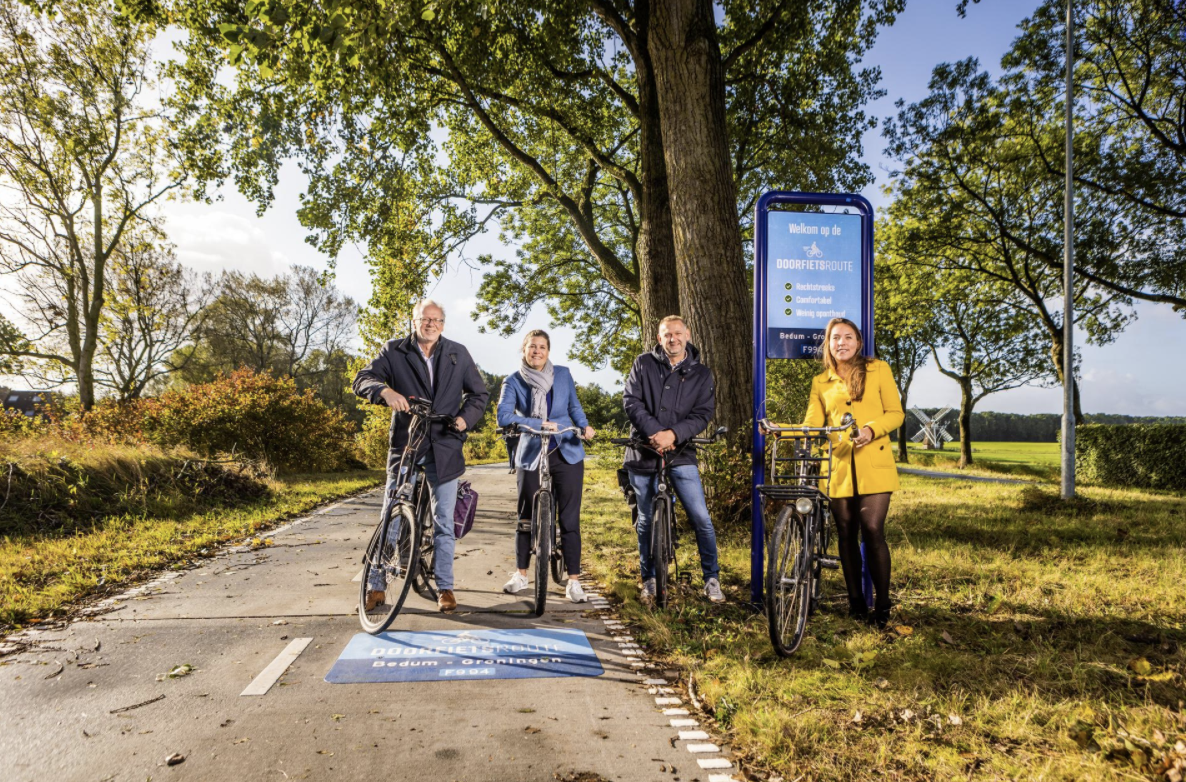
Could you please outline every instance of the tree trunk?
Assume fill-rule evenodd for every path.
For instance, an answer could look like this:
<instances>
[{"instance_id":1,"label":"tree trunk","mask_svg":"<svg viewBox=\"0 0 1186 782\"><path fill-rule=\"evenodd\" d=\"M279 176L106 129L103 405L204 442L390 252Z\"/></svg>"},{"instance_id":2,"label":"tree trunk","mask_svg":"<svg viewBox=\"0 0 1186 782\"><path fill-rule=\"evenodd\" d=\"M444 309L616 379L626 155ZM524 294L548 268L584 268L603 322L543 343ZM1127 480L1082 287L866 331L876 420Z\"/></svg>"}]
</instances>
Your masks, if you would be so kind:
<instances>
[{"instance_id":1,"label":"tree trunk","mask_svg":"<svg viewBox=\"0 0 1186 782\"><path fill-rule=\"evenodd\" d=\"M1052 334L1051 355L1056 371L1056 375L1061 385L1064 381L1063 352L1063 331L1060 329ZM1080 391L1077 381L1072 378L1073 412L1076 426L1084 422L1084 418L1081 406Z\"/></svg>"},{"instance_id":2,"label":"tree trunk","mask_svg":"<svg viewBox=\"0 0 1186 782\"><path fill-rule=\"evenodd\" d=\"M663 144L660 114L653 69L644 45L635 63L637 77L640 132L640 177L642 196L639 206L640 224L636 250L639 280L640 338L645 349L651 345L657 333L658 322L665 316L679 313L679 292L669 186Z\"/></svg>"},{"instance_id":3,"label":"tree trunk","mask_svg":"<svg viewBox=\"0 0 1186 782\"><path fill-rule=\"evenodd\" d=\"M970 379L960 379L961 393L961 403L959 415L960 449L960 456L957 467L963 468L973 464L972 449L971 419L975 400L973 395L972 384Z\"/></svg>"},{"instance_id":4,"label":"tree trunk","mask_svg":"<svg viewBox=\"0 0 1186 782\"><path fill-rule=\"evenodd\" d=\"M674 245L679 276L680 309L688 324L692 342L700 348L702 360L713 370L716 378L716 423L726 425L737 443L746 440L752 400L750 309L740 231L736 214L737 200L727 139L724 72L711 0L657 0L650 4L647 43L654 67L667 172L669 178Z\"/></svg>"}]
</instances>

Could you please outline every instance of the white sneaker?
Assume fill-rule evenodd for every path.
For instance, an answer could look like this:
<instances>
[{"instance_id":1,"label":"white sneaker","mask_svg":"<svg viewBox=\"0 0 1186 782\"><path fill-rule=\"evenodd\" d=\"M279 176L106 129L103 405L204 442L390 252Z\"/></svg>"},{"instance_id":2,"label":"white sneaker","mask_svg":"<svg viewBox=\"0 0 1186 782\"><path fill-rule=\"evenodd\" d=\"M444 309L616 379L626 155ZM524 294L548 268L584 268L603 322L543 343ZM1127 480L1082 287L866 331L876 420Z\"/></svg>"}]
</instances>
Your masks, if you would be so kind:
<instances>
[{"instance_id":1,"label":"white sneaker","mask_svg":"<svg viewBox=\"0 0 1186 782\"><path fill-rule=\"evenodd\" d=\"M511 573L511 579L504 585L503 590L505 593L514 594L529 587L529 582L526 577L517 571Z\"/></svg>"},{"instance_id":2,"label":"white sneaker","mask_svg":"<svg viewBox=\"0 0 1186 782\"><path fill-rule=\"evenodd\" d=\"M582 603L587 602L587 598L578 580L569 579L566 588L566 595L572 603Z\"/></svg>"},{"instance_id":3,"label":"white sneaker","mask_svg":"<svg viewBox=\"0 0 1186 782\"><path fill-rule=\"evenodd\" d=\"M719 580L715 578L711 578L707 580L704 589L704 594L712 603L721 603L725 602L725 597L722 592Z\"/></svg>"},{"instance_id":4,"label":"white sneaker","mask_svg":"<svg viewBox=\"0 0 1186 782\"><path fill-rule=\"evenodd\" d=\"M650 606L654 604L656 593L656 580L652 578L643 582L640 594L640 601L643 605Z\"/></svg>"}]
</instances>

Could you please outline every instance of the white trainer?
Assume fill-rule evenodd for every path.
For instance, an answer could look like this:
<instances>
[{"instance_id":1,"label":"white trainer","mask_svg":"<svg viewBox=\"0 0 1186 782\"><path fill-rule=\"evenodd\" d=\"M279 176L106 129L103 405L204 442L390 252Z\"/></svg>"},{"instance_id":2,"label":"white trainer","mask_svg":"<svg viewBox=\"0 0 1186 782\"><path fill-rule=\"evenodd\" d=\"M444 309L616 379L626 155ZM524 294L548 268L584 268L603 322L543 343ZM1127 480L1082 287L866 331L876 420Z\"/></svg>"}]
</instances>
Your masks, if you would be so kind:
<instances>
[{"instance_id":1,"label":"white trainer","mask_svg":"<svg viewBox=\"0 0 1186 782\"><path fill-rule=\"evenodd\" d=\"M572 603L582 603L587 602L587 598L578 580L569 579L566 588L566 595Z\"/></svg>"},{"instance_id":2,"label":"white trainer","mask_svg":"<svg viewBox=\"0 0 1186 782\"><path fill-rule=\"evenodd\" d=\"M511 573L511 579L504 585L503 590L505 593L514 594L529 587L529 582L527 577L517 571Z\"/></svg>"},{"instance_id":3,"label":"white trainer","mask_svg":"<svg viewBox=\"0 0 1186 782\"><path fill-rule=\"evenodd\" d=\"M643 605L648 606L654 605L657 587L655 578L651 578L643 582L640 592L640 601Z\"/></svg>"}]
</instances>

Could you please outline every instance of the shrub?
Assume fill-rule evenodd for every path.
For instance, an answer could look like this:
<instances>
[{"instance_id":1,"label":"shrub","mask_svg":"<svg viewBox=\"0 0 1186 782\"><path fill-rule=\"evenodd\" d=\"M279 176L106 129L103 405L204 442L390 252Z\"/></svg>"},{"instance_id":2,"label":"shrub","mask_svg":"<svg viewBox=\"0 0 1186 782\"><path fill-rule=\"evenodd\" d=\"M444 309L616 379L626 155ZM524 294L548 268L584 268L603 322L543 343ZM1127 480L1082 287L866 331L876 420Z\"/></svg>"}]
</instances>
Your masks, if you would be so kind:
<instances>
[{"instance_id":1,"label":"shrub","mask_svg":"<svg viewBox=\"0 0 1186 782\"><path fill-rule=\"evenodd\" d=\"M1076 427L1076 472L1082 482L1105 486L1156 489L1179 491L1186 490L1186 462L1180 456L1186 449L1186 425L1158 424L1139 424L1117 425L1090 424Z\"/></svg>"},{"instance_id":2,"label":"shrub","mask_svg":"<svg viewBox=\"0 0 1186 782\"><path fill-rule=\"evenodd\" d=\"M356 448L362 461L371 469L386 469L389 445L391 409L380 406L366 407L366 414L360 432L355 436Z\"/></svg>"},{"instance_id":3,"label":"shrub","mask_svg":"<svg viewBox=\"0 0 1186 782\"><path fill-rule=\"evenodd\" d=\"M712 520L718 529L739 529L749 522L751 508L751 488L752 465L750 455L737 448L724 444L716 444L701 448L699 456L702 480Z\"/></svg>"},{"instance_id":4,"label":"shrub","mask_svg":"<svg viewBox=\"0 0 1186 782\"><path fill-rule=\"evenodd\" d=\"M493 460L505 459L507 455L505 441L499 434L496 416L492 415L486 415L475 429L469 432L463 447L464 457L467 463L486 462Z\"/></svg>"},{"instance_id":5,"label":"shrub","mask_svg":"<svg viewBox=\"0 0 1186 782\"><path fill-rule=\"evenodd\" d=\"M238 467L210 463L160 451L152 446L137 446L80 444L53 437L0 444L0 482L4 483L4 498L0 508L0 535L58 533L94 523L99 518L126 515L134 517L161 515L182 510L235 506L266 496L268 488L257 476Z\"/></svg>"},{"instance_id":6,"label":"shrub","mask_svg":"<svg viewBox=\"0 0 1186 782\"><path fill-rule=\"evenodd\" d=\"M281 472L322 472L346 469L357 465L353 453L354 425L339 411L329 408L314 396L311 390L299 391L293 379L242 369L215 381L166 392L145 410L144 423L146 432L153 441L164 446L185 446L206 457L226 454L261 461Z\"/></svg>"}]
</instances>

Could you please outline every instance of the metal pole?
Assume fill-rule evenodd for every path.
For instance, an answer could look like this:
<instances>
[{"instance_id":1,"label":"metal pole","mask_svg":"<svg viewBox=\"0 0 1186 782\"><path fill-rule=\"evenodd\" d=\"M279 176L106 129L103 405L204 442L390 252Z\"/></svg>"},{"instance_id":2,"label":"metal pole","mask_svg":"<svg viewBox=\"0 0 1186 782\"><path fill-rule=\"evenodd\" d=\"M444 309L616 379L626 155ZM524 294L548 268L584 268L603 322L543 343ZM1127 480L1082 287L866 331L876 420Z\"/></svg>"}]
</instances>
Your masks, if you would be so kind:
<instances>
[{"instance_id":1,"label":"metal pole","mask_svg":"<svg viewBox=\"0 0 1186 782\"><path fill-rule=\"evenodd\" d=\"M1064 224L1064 261L1063 364L1064 406L1061 437L1062 441L1061 466L1061 495L1064 500L1075 496L1075 430L1074 407L1073 332L1074 189L1073 180L1073 58L1074 34L1072 0L1067 0L1066 31L1066 63L1065 168L1066 172Z\"/></svg>"}]
</instances>

